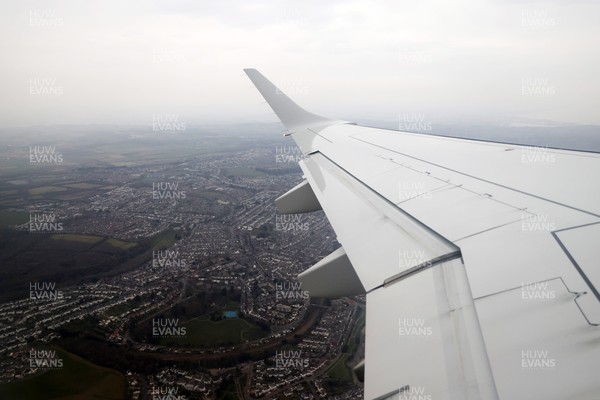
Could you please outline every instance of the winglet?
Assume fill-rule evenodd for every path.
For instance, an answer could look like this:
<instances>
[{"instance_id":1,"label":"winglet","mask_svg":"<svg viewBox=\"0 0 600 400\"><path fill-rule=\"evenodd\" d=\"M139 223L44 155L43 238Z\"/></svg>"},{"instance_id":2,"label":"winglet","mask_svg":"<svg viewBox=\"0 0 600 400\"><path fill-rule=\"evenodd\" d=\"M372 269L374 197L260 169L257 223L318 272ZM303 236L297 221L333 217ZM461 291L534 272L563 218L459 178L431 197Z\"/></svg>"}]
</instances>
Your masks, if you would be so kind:
<instances>
[{"instance_id":1,"label":"winglet","mask_svg":"<svg viewBox=\"0 0 600 400\"><path fill-rule=\"evenodd\" d=\"M326 125L329 123L333 124L339 122L309 112L300 107L266 78L256 69L244 69L245 72L273 110L288 130L293 130L319 125Z\"/></svg>"}]
</instances>

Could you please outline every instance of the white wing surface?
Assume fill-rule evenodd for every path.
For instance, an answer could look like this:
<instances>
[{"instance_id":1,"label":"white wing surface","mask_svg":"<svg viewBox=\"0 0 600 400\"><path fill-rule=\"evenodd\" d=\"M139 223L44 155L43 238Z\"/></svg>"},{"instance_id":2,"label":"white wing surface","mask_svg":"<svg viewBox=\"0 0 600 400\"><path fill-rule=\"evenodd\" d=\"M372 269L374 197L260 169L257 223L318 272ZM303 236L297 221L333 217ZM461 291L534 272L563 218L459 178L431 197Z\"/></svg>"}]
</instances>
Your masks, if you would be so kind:
<instances>
[{"instance_id":1,"label":"white wing surface","mask_svg":"<svg viewBox=\"0 0 600 400\"><path fill-rule=\"evenodd\" d=\"M254 69L244 70L289 131L305 158L300 164L306 180L276 201L281 212L291 213L324 209L342 247L298 277L312 296L327 297L367 294L365 389L366 399L600 399L600 292L600 154L504 144L376 129L321 117L303 110Z\"/></svg>"}]
</instances>

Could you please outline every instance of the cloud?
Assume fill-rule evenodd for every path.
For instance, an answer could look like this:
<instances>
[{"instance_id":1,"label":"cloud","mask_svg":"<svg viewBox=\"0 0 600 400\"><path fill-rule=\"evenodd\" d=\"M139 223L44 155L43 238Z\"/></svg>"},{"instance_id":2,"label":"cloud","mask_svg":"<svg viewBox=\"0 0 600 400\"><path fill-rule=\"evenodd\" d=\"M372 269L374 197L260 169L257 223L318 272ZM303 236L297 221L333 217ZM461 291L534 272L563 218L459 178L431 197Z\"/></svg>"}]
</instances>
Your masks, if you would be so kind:
<instances>
[{"instance_id":1,"label":"cloud","mask_svg":"<svg viewBox=\"0 0 600 400\"><path fill-rule=\"evenodd\" d=\"M176 113L189 122L240 122L246 120L274 120L241 70L245 67L255 67L281 86L290 88L296 101L317 113L345 119L351 117L392 120L407 112L426 113L430 118L491 119L520 117L600 124L597 71L600 67L600 34L596 21L600 5L590 2L429 1L425 2L370 1L300 2L291 1L227 2L195 1L147 1L87 3L74 1L3 2L1 6L0 43L3 50L0 79L3 90L0 122L3 126L70 123L121 123L150 124L152 113ZM51 82L62 88L63 95L31 95L31 82Z\"/></svg>"}]
</instances>

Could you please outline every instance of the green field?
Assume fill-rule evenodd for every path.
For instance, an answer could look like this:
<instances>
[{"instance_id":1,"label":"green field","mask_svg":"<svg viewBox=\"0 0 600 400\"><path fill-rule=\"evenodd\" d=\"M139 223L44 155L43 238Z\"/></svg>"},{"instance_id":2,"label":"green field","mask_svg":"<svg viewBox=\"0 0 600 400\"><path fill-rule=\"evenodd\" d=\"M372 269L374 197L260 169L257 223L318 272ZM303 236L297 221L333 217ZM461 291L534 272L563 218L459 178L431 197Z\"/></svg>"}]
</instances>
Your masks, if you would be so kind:
<instances>
[{"instance_id":1,"label":"green field","mask_svg":"<svg viewBox=\"0 0 600 400\"><path fill-rule=\"evenodd\" d=\"M71 400L96 399L117 400L126 399L126 380L121 374L114 370L98 366L64 350L57 350L57 356L63 360L63 365L61 369L51 370L47 372L22 381L0 384L0 399L56 399Z\"/></svg>"},{"instance_id":2,"label":"green field","mask_svg":"<svg viewBox=\"0 0 600 400\"><path fill-rule=\"evenodd\" d=\"M134 242L127 242L111 238L108 238L106 242L114 247L125 250L135 247L138 244Z\"/></svg>"},{"instance_id":3,"label":"green field","mask_svg":"<svg viewBox=\"0 0 600 400\"><path fill-rule=\"evenodd\" d=\"M172 230L168 230L163 232L153 238L152 243L153 249L157 250L161 250L166 249L172 246L176 241L176 232Z\"/></svg>"},{"instance_id":4,"label":"green field","mask_svg":"<svg viewBox=\"0 0 600 400\"><path fill-rule=\"evenodd\" d=\"M222 175L226 176L230 176L250 178L265 176L266 174L253 168L247 167L232 167L228 168L222 168Z\"/></svg>"},{"instance_id":5,"label":"green field","mask_svg":"<svg viewBox=\"0 0 600 400\"><path fill-rule=\"evenodd\" d=\"M104 238L97 236L86 235L70 234L55 234L50 237L55 240L61 240L74 241L82 243L86 243L90 244L97 243L103 240Z\"/></svg>"},{"instance_id":6,"label":"green field","mask_svg":"<svg viewBox=\"0 0 600 400\"><path fill-rule=\"evenodd\" d=\"M62 186L66 187L80 189L91 189L96 188L101 186L102 185L88 183L80 182L81 183L66 184Z\"/></svg>"},{"instance_id":7,"label":"green field","mask_svg":"<svg viewBox=\"0 0 600 400\"><path fill-rule=\"evenodd\" d=\"M193 319L181 324L181 326L186 327L186 335L182 337L174 338L165 337L161 339L160 344L167 345L171 344L188 347L206 347L240 343L245 341L258 339L266 335L261 329L240 318L225 319L217 322L211 321L208 317L204 316Z\"/></svg>"},{"instance_id":8,"label":"green field","mask_svg":"<svg viewBox=\"0 0 600 400\"><path fill-rule=\"evenodd\" d=\"M40 187L29 189L29 193L32 195L37 195L56 192L66 191L67 189L57 186L43 186L45 187Z\"/></svg>"},{"instance_id":9,"label":"green field","mask_svg":"<svg viewBox=\"0 0 600 400\"><path fill-rule=\"evenodd\" d=\"M27 297L27 289L30 282L45 280L58 283L62 287L87 281L105 276L112 276L136 268L152 259L150 240L133 243L123 242L118 240L110 241L102 236L88 235L47 233L31 234L25 231L11 230L4 232L0 245L0 302Z\"/></svg>"},{"instance_id":10,"label":"green field","mask_svg":"<svg viewBox=\"0 0 600 400\"><path fill-rule=\"evenodd\" d=\"M51 236L51 239L58 240L62 240L73 241L82 243L93 244L99 243L105 239L105 238L98 236L89 235L69 234L55 234ZM118 249L127 250L136 246L138 244L134 242L127 242L119 240L112 238L107 238L106 243Z\"/></svg>"},{"instance_id":11,"label":"green field","mask_svg":"<svg viewBox=\"0 0 600 400\"><path fill-rule=\"evenodd\" d=\"M346 363L351 359L356 347L356 337L361 334L361 332L365 325L365 316L363 308L359 308L357 316L351 333L348 339L346 352L341 354L341 356L335 364L329 370L327 375L331 378L351 382L353 379L351 368Z\"/></svg>"},{"instance_id":12,"label":"green field","mask_svg":"<svg viewBox=\"0 0 600 400\"><path fill-rule=\"evenodd\" d=\"M352 381L352 377L351 372L346 365L347 360L351 355L347 353L343 353L339 359L334 365L328 372L328 376L332 378L347 381Z\"/></svg>"},{"instance_id":13,"label":"green field","mask_svg":"<svg viewBox=\"0 0 600 400\"><path fill-rule=\"evenodd\" d=\"M12 211L0 210L0 228L10 226L23 224L29 221L29 213L22 211Z\"/></svg>"}]
</instances>

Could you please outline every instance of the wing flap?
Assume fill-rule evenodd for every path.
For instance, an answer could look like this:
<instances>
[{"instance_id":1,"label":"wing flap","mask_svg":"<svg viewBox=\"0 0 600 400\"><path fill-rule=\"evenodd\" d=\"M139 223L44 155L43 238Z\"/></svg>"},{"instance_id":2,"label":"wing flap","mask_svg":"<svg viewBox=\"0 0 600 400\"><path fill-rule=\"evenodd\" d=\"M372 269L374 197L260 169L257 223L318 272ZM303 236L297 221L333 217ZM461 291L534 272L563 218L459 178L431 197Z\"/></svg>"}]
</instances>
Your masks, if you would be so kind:
<instances>
[{"instance_id":1,"label":"wing flap","mask_svg":"<svg viewBox=\"0 0 600 400\"><path fill-rule=\"evenodd\" d=\"M367 294L365 382L365 399L390 398L395 393L399 394L394 398L453 399L496 399L497 395L491 370L464 267L460 258L436 265L406 279Z\"/></svg>"},{"instance_id":2,"label":"wing flap","mask_svg":"<svg viewBox=\"0 0 600 400\"><path fill-rule=\"evenodd\" d=\"M443 238L402 212L394 205L355 179L321 154L314 154L300 164L319 202L327 213L327 217L338 235L338 240L348 255L365 290L369 291L384 284L385 280L422 263L454 252L458 249ZM377 248L377 253L370 250Z\"/></svg>"}]
</instances>

